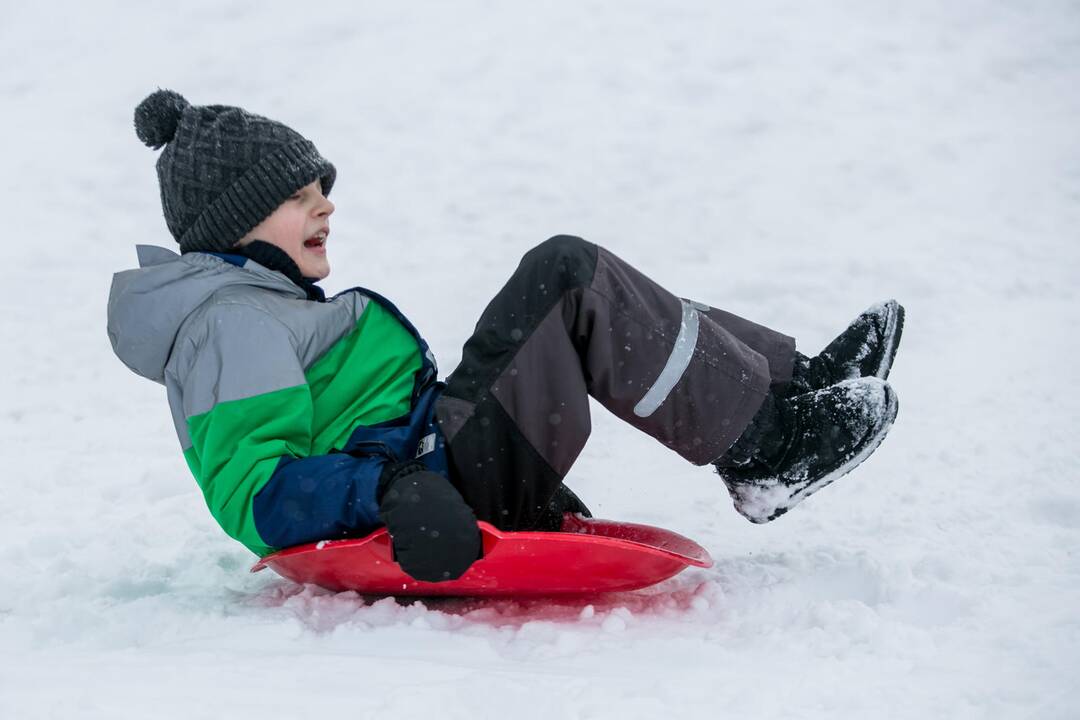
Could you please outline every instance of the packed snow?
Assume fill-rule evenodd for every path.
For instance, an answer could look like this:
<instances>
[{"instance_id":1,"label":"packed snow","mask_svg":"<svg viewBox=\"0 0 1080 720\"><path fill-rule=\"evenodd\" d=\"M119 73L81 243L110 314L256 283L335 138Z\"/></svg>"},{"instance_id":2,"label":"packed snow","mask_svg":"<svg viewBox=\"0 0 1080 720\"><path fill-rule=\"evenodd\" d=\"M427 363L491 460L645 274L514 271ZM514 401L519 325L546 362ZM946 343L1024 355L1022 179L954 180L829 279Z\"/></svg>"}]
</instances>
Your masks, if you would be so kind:
<instances>
[{"instance_id":1,"label":"packed snow","mask_svg":"<svg viewBox=\"0 0 1080 720\"><path fill-rule=\"evenodd\" d=\"M0 444L5 469L0 514L0 718L619 718L1080 718L1080 476L1078 472L1080 263L1080 8L1073 2L622 2L192 3L4 3L0 25L0 146L7 282L0 319L5 344ZM551 601L378 599L297 586L268 572L248 574L254 557L216 528L181 457L162 388L132 374L112 354L104 328L111 273L134 266L136 242L176 248L162 217L152 152L134 136L133 107L158 86L177 90L194 104L235 104L294 126L338 166L327 291L364 284L393 299L420 329L448 374L481 310L532 245L561 232L598 242L683 297L726 309L797 336L800 350L814 354L867 305L894 296L907 306L906 327L891 379L901 405L891 435L867 462L772 524L753 526L735 512L722 482L594 406L594 435L567 482L599 516L669 527L702 543L717 561L640 592Z\"/></svg>"}]
</instances>

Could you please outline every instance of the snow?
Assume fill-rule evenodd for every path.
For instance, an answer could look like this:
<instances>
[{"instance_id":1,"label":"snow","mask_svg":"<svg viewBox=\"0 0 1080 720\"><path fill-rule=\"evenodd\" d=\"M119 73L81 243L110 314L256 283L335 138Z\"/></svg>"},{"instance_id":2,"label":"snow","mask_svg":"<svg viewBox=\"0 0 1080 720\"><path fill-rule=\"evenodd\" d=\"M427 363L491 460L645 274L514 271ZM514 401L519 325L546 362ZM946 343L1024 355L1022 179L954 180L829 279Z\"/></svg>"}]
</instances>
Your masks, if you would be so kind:
<instances>
[{"instance_id":1,"label":"snow","mask_svg":"<svg viewBox=\"0 0 1080 720\"><path fill-rule=\"evenodd\" d=\"M1080 251L1080 11L1070 2L646 2L253 4L194 1L187 3L6 3L0 28L0 154L5 159L0 207L6 226L0 447L5 467L0 518L0 718L426 717L461 718L1071 718L1080 716L1080 487L1077 462ZM641 592L552 602L376 599L294 586L269 573L247 574L252 557L215 527L180 456L162 388L133 375L111 353L104 326L110 273L135 265L135 242L175 247L162 220L152 152L136 139L133 107L157 86L176 89L195 104L232 103L288 123L310 138L338 166L328 291L366 284L395 300L426 336L447 373L478 315L527 249L554 233L578 234L604 246L684 297L733 311L797 336L800 349L814 353L869 303L896 296L908 314L893 376L901 411L888 439L864 465L770 525L754 526L736 514L721 482L594 406L594 435L568 481L597 515L665 526L701 542L718 562Z\"/></svg>"}]
</instances>

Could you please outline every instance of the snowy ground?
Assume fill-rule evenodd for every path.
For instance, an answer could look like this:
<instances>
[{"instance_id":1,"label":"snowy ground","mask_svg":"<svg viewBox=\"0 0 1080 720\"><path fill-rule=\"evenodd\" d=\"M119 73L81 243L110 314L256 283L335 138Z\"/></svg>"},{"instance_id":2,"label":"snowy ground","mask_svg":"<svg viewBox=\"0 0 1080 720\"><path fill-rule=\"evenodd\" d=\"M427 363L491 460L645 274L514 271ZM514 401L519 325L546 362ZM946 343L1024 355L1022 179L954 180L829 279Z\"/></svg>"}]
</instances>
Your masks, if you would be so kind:
<instances>
[{"instance_id":1,"label":"snowy ground","mask_svg":"<svg viewBox=\"0 0 1080 720\"><path fill-rule=\"evenodd\" d=\"M0 718L429 717L456 718L1074 718L1080 716L1080 488L1078 484L1080 212L1080 9L1075 2L624 2L502 3L473 1L449 3L93 3L3 2L0 25L0 211L9 279L0 305L3 399L0 421ZM891 437L862 468L776 523L754 527L735 514L719 482L597 408L594 435L569 482L601 516L665 525L701 541L718 562L643 592L557 603L364 601L245 572L253 558L214 527L180 456L162 389L131 374L112 355L105 333L105 301L112 272L135 265L134 243L174 246L162 220L152 152L134 137L132 108L158 85L178 90L195 104L232 103L286 122L314 140L339 169L328 290L368 284L394 299L420 328L449 372L477 315L529 247L555 232L577 233L609 248L679 294L729 309L791 333L813 353L868 303L894 295L907 305L908 325L892 379L902 403Z\"/></svg>"}]
</instances>

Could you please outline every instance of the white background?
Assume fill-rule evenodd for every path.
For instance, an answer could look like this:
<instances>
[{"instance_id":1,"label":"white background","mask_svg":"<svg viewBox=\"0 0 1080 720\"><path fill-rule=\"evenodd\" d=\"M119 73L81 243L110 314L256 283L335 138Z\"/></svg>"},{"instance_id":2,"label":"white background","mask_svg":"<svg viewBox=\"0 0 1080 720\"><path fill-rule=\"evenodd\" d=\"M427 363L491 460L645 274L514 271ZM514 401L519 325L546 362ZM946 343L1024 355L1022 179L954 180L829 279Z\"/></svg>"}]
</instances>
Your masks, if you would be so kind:
<instances>
[{"instance_id":1,"label":"white background","mask_svg":"<svg viewBox=\"0 0 1080 720\"><path fill-rule=\"evenodd\" d=\"M426 717L453 718L1072 718L1080 715L1080 492L1077 465L1080 243L1080 9L1072 2L537 2L371 3L28 3L0 3L0 220L3 224L0 377L0 716L7 718ZM527 249L554 233L576 233L608 248L680 295L725 308L795 335L812 355L871 302L897 296L909 317L892 377L902 407L889 439L861 468L773 524L753 527L734 512L720 482L596 407L594 436L568 480L598 515L671 527L705 544L717 562L642 592L565 602L371 602L245 572L253 557L216 528L179 453L162 388L131 374L110 352L104 310L112 272L134 266L136 242L175 247L161 214L153 152L134 136L133 107L157 87L173 88L195 104L233 104L290 124L338 166L327 290L365 284L395 300L430 342L446 374L477 317Z\"/></svg>"}]
</instances>

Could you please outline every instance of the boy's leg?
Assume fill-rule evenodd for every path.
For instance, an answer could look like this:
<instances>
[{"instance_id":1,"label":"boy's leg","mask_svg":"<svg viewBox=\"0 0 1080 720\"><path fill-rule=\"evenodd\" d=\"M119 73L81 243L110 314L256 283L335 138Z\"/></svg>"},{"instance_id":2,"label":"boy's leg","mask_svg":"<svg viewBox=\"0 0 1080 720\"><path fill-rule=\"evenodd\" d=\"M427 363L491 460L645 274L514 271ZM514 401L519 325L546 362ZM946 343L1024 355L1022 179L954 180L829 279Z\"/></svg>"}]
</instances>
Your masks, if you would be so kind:
<instances>
[{"instance_id":1,"label":"boy's leg","mask_svg":"<svg viewBox=\"0 0 1080 720\"><path fill-rule=\"evenodd\" d=\"M795 359L795 339L766 327L718 308L709 308L704 311L709 318L749 347L765 357L769 365L771 384L782 385L791 382Z\"/></svg>"},{"instance_id":2,"label":"boy's leg","mask_svg":"<svg viewBox=\"0 0 1080 720\"><path fill-rule=\"evenodd\" d=\"M795 346L790 338L700 304L678 298L605 249L572 236L556 236L528 252L508 282L485 309L435 410L447 446L452 477L479 518L507 530L535 527L542 522L547 503L583 447L591 429L588 396L699 466L721 456L742 432L756 412L773 379L767 357L771 356L788 375ZM770 355L756 351L724 326L731 325Z\"/></svg>"}]
</instances>

